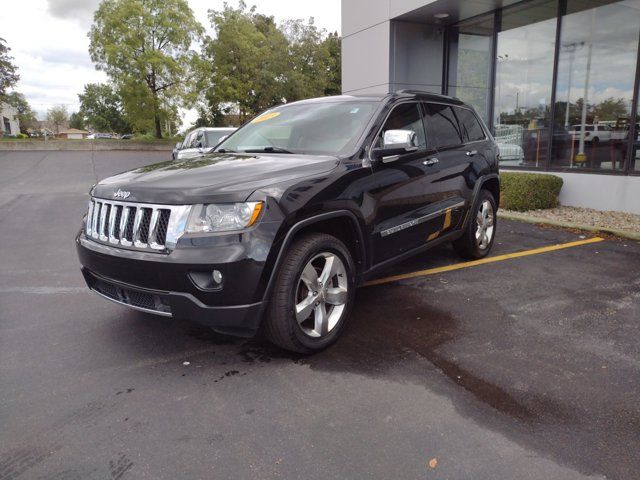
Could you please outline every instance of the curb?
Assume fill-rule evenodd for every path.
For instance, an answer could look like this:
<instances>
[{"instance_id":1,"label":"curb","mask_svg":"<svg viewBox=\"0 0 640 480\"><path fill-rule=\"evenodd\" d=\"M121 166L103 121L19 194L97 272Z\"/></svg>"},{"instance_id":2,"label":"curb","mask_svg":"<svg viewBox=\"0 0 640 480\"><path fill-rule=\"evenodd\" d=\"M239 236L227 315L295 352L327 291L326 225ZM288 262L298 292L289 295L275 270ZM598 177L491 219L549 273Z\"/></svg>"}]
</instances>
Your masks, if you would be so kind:
<instances>
[{"instance_id":1,"label":"curb","mask_svg":"<svg viewBox=\"0 0 640 480\"><path fill-rule=\"evenodd\" d=\"M531 216L524 214L515 214L498 211L498 217L503 219L517 221L534 224L548 225L557 227L574 229L588 231L587 232L608 234L637 241L640 241L640 233L619 230L603 227L597 227L568 222L546 219Z\"/></svg>"}]
</instances>

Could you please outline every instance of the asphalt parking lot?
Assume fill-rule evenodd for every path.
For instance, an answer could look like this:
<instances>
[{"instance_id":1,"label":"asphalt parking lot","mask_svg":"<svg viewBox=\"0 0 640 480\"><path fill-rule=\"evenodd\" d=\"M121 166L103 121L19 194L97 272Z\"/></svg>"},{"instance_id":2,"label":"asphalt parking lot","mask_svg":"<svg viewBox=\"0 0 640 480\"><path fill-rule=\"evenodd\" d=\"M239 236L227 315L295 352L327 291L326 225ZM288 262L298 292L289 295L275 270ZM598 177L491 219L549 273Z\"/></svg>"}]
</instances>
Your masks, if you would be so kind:
<instances>
[{"instance_id":1,"label":"asphalt parking lot","mask_svg":"<svg viewBox=\"0 0 640 480\"><path fill-rule=\"evenodd\" d=\"M99 298L85 289L72 241L86 207L86 193L94 180L131 167L167 159L163 152L0 152L0 479L372 479L639 479L640 473L640 244L614 239L426 275L360 288L350 329L333 348L309 358L284 353L258 339L246 340L218 336L199 326L132 311ZM501 221L494 256L582 240L581 234ZM387 274L397 275L459 263L447 246L398 266Z\"/></svg>"}]
</instances>

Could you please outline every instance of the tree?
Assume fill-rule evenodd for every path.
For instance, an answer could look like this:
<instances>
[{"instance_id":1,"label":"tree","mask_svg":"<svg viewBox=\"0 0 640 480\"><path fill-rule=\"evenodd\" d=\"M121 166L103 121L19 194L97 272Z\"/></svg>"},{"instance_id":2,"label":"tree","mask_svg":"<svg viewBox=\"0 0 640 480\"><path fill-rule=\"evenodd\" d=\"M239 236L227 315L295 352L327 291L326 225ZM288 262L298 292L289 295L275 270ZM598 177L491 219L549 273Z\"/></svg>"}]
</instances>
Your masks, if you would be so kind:
<instances>
[{"instance_id":1,"label":"tree","mask_svg":"<svg viewBox=\"0 0 640 480\"><path fill-rule=\"evenodd\" d=\"M81 112L74 112L70 115L69 122L69 127L81 130L85 130L85 121L84 117Z\"/></svg>"},{"instance_id":2,"label":"tree","mask_svg":"<svg viewBox=\"0 0 640 480\"><path fill-rule=\"evenodd\" d=\"M323 42L322 47L328 51L328 57L326 65L327 73L327 81L324 93L326 95L340 95L342 91L341 50L341 38L336 31L333 33L328 35Z\"/></svg>"},{"instance_id":3,"label":"tree","mask_svg":"<svg viewBox=\"0 0 640 480\"><path fill-rule=\"evenodd\" d=\"M123 103L121 98L109 84L86 84L83 93L78 95L80 103L80 111L87 125L90 125L95 131L123 133L130 133L131 127L125 118Z\"/></svg>"},{"instance_id":4,"label":"tree","mask_svg":"<svg viewBox=\"0 0 640 480\"><path fill-rule=\"evenodd\" d=\"M8 90L16 85L20 77L17 72L17 68L13 62L13 57L9 56L10 48L6 45L6 41L2 38L0 38L0 98L5 96Z\"/></svg>"},{"instance_id":5,"label":"tree","mask_svg":"<svg viewBox=\"0 0 640 480\"><path fill-rule=\"evenodd\" d=\"M171 111L175 101L181 98L188 99L195 82L191 67L196 53L190 50L191 44L202 36L203 28L196 20L186 0L104 0L96 12L90 32L90 55L97 68L108 74L122 96L125 110L138 129L147 128L151 118L158 139L162 136L162 117L168 115L167 110Z\"/></svg>"},{"instance_id":6,"label":"tree","mask_svg":"<svg viewBox=\"0 0 640 480\"><path fill-rule=\"evenodd\" d=\"M606 121L604 120L612 121L622 119L627 119L629 115L625 101L623 98L616 98L610 97L595 105L594 112L595 117L597 117L599 121Z\"/></svg>"},{"instance_id":7,"label":"tree","mask_svg":"<svg viewBox=\"0 0 640 480\"><path fill-rule=\"evenodd\" d=\"M245 3L241 1L237 9L225 4L222 11L209 10L209 16L216 33L215 38L207 38L205 44L204 81L209 87L206 91L207 100L213 117L219 117L222 109L231 110L231 104L237 107L241 123L258 112L282 101L285 93L285 78L287 51L287 40L283 33L278 30L273 17L267 17L256 13L254 7L247 11Z\"/></svg>"},{"instance_id":8,"label":"tree","mask_svg":"<svg viewBox=\"0 0 640 480\"><path fill-rule=\"evenodd\" d=\"M47 115L47 121L55 127L56 135L59 134L59 130L61 125L67 123L68 119L68 114L65 105L59 105L55 106L48 110Z\"/></svg>"},{"instance_id":9,"label":"tree","mask_svg":"<svg viewBox=\"0 0 640 480\"><path fill-rule=\"evenodd\" d=\"M216 35L205 40L203 70L201 88L205 93L208 111L200 113L200 120L213 120L215 125L221 125L228 113L237 113L241 122L263 110L279 104L305 98L340 93L340 39L336 34L330 35L315 26L311 18L307 24L301 20L288 21L278 27L272 17L257 13L255 7L248 9L244 2L240 1L237 9L225 4L221 11L209 10L209 17Z\"/></svg>"},{"instance_id":10,"label":"tree","mask_svg":"<svg viewBox=\"0 0 640 480\"><path fill-rule=\"evenodd\" d=\"M287 97L289 101L318 96L341 94L341 59L340 55L341 43L340 37L336 34L326 35L325 30L317 28L314 23L314 19L310 18L307 24L301 20L290 20L284 23L282 27L288 40L288 66L286 71L287 83L291 89Z\"/></svg>"},{"instance_id":11,"label":"tree","mask_svg":"<svg viewBox=\"0 0 640 480\"><path fill-rule=\"evenodd\" d=\"M7 103L16 109L21 132L26 134L29 129L33 129L37 127L37 119L35 113L31 108L24 95L18 92L11 92L5 96Z\"/></svg>"}]
</instances>

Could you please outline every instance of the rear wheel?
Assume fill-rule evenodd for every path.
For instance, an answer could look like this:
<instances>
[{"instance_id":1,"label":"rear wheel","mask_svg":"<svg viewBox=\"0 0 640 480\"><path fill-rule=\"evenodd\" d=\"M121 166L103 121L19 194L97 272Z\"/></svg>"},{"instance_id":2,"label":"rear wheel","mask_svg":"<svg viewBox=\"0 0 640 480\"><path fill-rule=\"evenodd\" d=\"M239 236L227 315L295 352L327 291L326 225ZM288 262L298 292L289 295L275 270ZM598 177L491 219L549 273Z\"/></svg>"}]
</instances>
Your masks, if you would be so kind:
<instances>
[{"instance_id":1,"label":"rear wheel","mask_svg":"<svg viewBox=\"0 0 640 480\"><path fill-rule=\"evenodd\" d=\"M492 194L486 190L481 190L476 203L471 212L471 216L467 222L467 226L462 237L452 243L454 248L458 254L467 259L479 259L484 257L489 254L494 242L497 221L496 212L497 210L495 200Z\"/></svg>"},{"instance_id":2,"label":"rear wheel","mask_svg":"<svg viewBox=\"0 0 640 480\"><path fill-rule=\"evenodd\" d=\"M343 329L353 303L355 289L354 268L351 256L344 244L334 237L324 234L309 234L295 241L287 253L276 278L276 283L264 324L264 333L271 342L285 349L302 353L311 353L325 348L335 342Z\"/></svg>"}]
</instances>

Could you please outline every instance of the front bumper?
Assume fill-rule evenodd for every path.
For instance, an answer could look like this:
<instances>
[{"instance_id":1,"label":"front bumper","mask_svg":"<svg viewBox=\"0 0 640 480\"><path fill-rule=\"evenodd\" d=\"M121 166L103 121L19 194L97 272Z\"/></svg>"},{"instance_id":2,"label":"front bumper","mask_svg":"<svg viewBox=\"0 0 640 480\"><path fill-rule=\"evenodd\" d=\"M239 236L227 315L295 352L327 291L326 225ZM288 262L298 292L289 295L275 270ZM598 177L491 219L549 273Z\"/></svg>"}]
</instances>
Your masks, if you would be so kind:
<instances>
[{"instance_id":1,"label":"front bumper","mask_svg":"<svg viewBox=\"0 0 640 480\"><path fill-rule=\"evenodd\" d=\"M204 304L190 294L143 289L102 277L83 267L82 272L89 288L103 298L131 308L149 313L165 316L193 320L221 333L244 337L254 336L259 326L262 307L262 302L249 305L243 305L223 307L219 306L208 306Z\"/></svg>"},{"instance_id":2,"label":"front bumper","mask_svg":"<svg viewBox=\"0 0 640 480\"><path fill-rule=\"evenodd\" d=\"M86 283L91 290L114 302L147 312L176 318L193 320L221 333L247 337L254 335L259 327L263 305L263 297L269 277L265 268L271 245L272 231L278 227L274 224L263 223L257 230L241 234L182 239L183 244L169 254L162 254L127 250L95 242L80 232L76 238L77 251ZM210 288L197 283L196 275L210 275L214 269L222 273L223 281L221 285Z\"/></svg>"}]
</instances>

